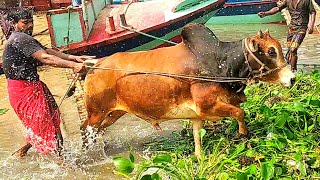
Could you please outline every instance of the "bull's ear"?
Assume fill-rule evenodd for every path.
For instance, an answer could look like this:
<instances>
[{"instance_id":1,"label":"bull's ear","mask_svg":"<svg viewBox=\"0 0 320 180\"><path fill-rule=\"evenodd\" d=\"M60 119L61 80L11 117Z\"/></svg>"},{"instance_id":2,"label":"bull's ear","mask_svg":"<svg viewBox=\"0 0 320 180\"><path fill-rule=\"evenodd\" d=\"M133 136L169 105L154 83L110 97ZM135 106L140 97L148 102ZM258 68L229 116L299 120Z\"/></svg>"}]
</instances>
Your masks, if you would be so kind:
<instances>
[{"instance_id":1,"label":"bull's ear","mask_svg":"<svg viewBox=\"0 0 320 180\"><path fill-rule=\"evenodd\" d=\"M258 51L258 47L259 49L258 44L258 43L255 39L251 38L249 41L249 48L251 52L255 52Z\"/></svg>"},{"instance_id":2,"label":"bull's ear","mask_svg":"<svg viewBox=\"0 0 320 180\"><path fill-rule=\"evenodd\" d=\"M262 39L263 38L263 34L261 30L256 34Z\"/></svg>"}]
</instances>

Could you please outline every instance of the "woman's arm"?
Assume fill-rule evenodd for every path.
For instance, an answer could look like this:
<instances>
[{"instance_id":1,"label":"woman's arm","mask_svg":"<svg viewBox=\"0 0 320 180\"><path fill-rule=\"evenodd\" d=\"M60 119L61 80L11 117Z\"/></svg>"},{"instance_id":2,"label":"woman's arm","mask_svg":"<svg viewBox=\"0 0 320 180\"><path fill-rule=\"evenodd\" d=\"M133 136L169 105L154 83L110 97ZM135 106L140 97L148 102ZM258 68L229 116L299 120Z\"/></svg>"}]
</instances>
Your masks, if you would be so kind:
<instances>
[{"instance_id":1,"label":"woman's arm","mask_svg":"<svg viewBox=\"0 0 320 180\"><path fill-rule=\"evenodd\" d=\"M46 51L48 54L56 56L66 60L74 61L79 62L83 62L85 60L89 59L93 59L96 57L94 56L79 56L67 54L64 53L53 49L48 49L50 48L46 49Z\"/></svg>"},{"instance_id":2,"label":"woman's arm","mask_svg":"<svg viewBox=\"0 0 320 180\"><path fill-rule=\"evenodd\" d=\"M64 59L55 55L49 54L48 54L46 50L41 49L33 53L32 56L39 61L45 64L50 65L55 67L66 68L71 68L76 72L78 73L83 71L85 68L85 67L82 63L71 61L68 59ZM65 57L63 54L62 57Z\"/></svg>"}]
</instances>

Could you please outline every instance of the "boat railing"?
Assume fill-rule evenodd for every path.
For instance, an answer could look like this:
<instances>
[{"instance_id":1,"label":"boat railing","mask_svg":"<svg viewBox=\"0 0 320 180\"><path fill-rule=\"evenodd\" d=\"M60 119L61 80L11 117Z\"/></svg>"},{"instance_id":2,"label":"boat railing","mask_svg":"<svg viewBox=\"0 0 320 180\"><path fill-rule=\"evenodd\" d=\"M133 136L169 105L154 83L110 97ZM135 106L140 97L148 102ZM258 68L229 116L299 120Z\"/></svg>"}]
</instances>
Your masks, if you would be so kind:
<instances>
[{"instance_id":1,"label":"boat railing","mask_svg":"<svg viewBox=\"0 0 320 180\"><path fill-rule=\"evenodd\" d=\"M100 13L106 6L114 3L114 0L82 0L81 6L77 7L70 6L64 9L56 9L48 11L47 16L48 23L49 27L49 31L51 38L51 43L54 48L66 50L70 44L79 43L83 42L87 40L94 25ZM140 0L126 0L121 3L123 4L127 4L127 6L121 14L125 14L129 6L133 2L137 2ZM110 22L110 29L115 33L120 32L120 30L115 30L113 19L113 17L107 17ZM118 3L113 4L117 5ZM121 17L124 18L124 15Z\"/></svg>"},{"instance_id":2,"label":"boat railing","mask_svg":"<svg viewBox=\"0 0 320 180\"><path fill-rule=\"evenodd\" d=\"M84 1L80 7L76 7L70 6L64 9L56 9L48 11L47 16L49 31L51 38L51 43L53 47L62 48L67 48L71 44L75 43L79 43L87 40L90 33L93 27L93 25L102 9L107 5L110 4L112 0L87 0L89 1Z\"/></svg>"}]
</instances>

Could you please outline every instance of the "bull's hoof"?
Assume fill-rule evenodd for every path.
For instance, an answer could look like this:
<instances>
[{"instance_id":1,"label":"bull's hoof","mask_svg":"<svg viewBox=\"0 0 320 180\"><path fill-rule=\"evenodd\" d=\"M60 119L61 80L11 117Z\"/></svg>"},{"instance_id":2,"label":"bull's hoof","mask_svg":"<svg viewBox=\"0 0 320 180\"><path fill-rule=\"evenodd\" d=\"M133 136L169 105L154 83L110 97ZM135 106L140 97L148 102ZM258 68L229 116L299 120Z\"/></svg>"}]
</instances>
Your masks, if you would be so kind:
<instances>
[{"instance_id":1,"label":"bull's hoof","mask_svg":"<svg viewBox=\"0 0 320 180\"><path fill-rule=\"evenodd\" d=\"M239 133L238 135L238 139L249 139L250 136L249 133L245 134Z\"/></svg>"},{"instance_id":2,"label":"bull's hoof","mask_svg":"<svg viewBox=\"0 0 320 180\"><path fill-rule=\"evenodd\" d=\"M82 146L82 150L86 151L92 148L93 148L94 144L96 144L96 140L95 139L93 140L89 140L91 141L85 140L83 141Z\"/></svg>"},{"instance_id":3,"label":"bull's hoof","mask_svg":"<svg viewBox=\"0 0 320 180\"><path fill-rule=\"evenodd\" d=\"M276 103L280 102L283 100L281 98L276 96L273 96L269 98L265 101L264 105L265 104L267 106L271 106Z\"/></svg>"},{"instance_id":4,"label":"bull's hoof","mask_svg":"<svg viewBox=\"0 0 320 180\"><path fill-rule=\"evenodd\" d=\"M85 135L82 139L82 150L86 151L92 148L93 148L94 144L96 144L97 140L96 139L96 135L95 138L86 136Z\"/></svg>"}]
</instances>

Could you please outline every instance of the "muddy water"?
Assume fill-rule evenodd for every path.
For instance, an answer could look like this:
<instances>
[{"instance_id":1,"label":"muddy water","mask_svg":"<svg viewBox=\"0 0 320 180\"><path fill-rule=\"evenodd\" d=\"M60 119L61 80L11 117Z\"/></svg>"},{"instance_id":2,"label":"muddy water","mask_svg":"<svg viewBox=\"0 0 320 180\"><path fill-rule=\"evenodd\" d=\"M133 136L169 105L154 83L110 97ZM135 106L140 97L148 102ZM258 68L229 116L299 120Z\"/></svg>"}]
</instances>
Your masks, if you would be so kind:
<instances>
[{"instance_id":1,"label":"muddy water","mask_svg":"<svg viewBox=\"0 0 320 180\"><path fill-rule=\"evenodd\" d=\"M8 102L8 96L6 90L6 84L3 74L0 78L0 109L5 108L9 109L7 113L0 116L0 179L101 179L122 179L113 173L112 157L119 156L128 156L128 150L130 145L134 147L134 153L142 157L146 157L149 152L142 147L143 142L149 141L160 136L165 136L169 134L174 130L181 130L181 124L177 121L172 121L161 124L161 126L164 131L160 133L155 131L151 126L138 118L130 115L126 115L109 128L99 137L96 145L90 150L85 152L81 150L81 144L79 128L80 122L74 98L69 98L64 101L61 107L63 120L62 129L65 140L65 148L66 160L64 166L59 166L54 163L54 157L50 156L42 156L38 154L32 149L28 155L20 160L10 155L24 144L24 129L22 125L11 108ZM285 25L226 25L220 26L216 25L212 26L208 25L222 41L228 41L238 40L255 33L259 30L269 29L271 35L279 39L285 50L285 39L287 29ZM59 104L64 95L68 85L64 70L55 68L43 68L40 74L42 80L47 83ZM320 64L319 46L319 35L308 35L299 51L299 63ZM48 34L36 37L44 44L49 44ZM36 27L46 28L41 15L36 23Z\"/></svg>"}]
</instances>

